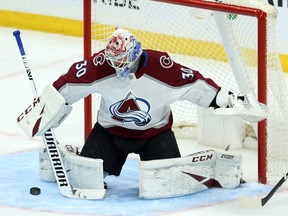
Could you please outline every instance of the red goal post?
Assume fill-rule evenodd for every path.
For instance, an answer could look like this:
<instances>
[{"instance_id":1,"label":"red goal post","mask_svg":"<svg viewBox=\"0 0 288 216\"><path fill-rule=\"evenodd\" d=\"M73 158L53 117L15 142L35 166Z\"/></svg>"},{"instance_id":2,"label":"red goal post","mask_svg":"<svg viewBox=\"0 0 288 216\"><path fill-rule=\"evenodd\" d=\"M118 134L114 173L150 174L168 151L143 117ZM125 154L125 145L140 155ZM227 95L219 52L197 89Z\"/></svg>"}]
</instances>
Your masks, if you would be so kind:
<instances>
[{"instance_id":1,"label":"red goal post","mask_svg":"<svg viewBox=\"0 0 288 216\"><path fill-rule=\"evenodd\" d=\"M277 94L281 93L282 100L287 100L287 90L281 79L281 68L275 47L274 34L275 30L273 24L276 20L277 12L274 7L257 0L224 0L220 1L214 0L156 0L152 1L146 0L108 1L84 0L84 58L90 57L91 53L103 48L105 43L111 34L115 25L130 29L142 43L143 47L165 51L172 55L177 61L186 65L191 63L191 57L196 58L192 60L199 66L201 72L214 71L210 74L204 74L220 81L220 85L237 92L251 91L257 96L259 101L268 105L270 111L268 119L259 123L256 127L256 135L258 142L258 178L261 183L267 183L267 177L285 174L288 169L287 160L284 155L288 153L287 125L287 121L283 124L288 118L282 111L288 108L287 102L280 101ZM245 85L240 85L241 81L231 77L237 68L232 66L230 60L237 56L229 56L228 50L235 49L229 45L230 39L221 38L221 30L222 23L217 25L216 15L219 11L220 16L233 15L227 21L232 25L231 34L239 52L240 65L244 62L246 69L241 71ZM93 104L93 97L89 96L84 101L85 137L86 139L95 121L95 108ZM177 110L186 115L177 124L181 127L185 125L197 125L197 120L182 124L183 120L195 118L195 112L188 116L188 110L197 110L192 106L183 111L176 105L173 111L177 117ZM277 144L272 142L282 142L278 145L283 149L277 153ZM223 62L228 63L229 66L223 66ZM249 34L256 36L248 39ZM210 20L215 23L210 25ZM203 59L209 63L203 63ZM213 28L210 33L206 32ZM202 26L204 30L200 33ZM158 7L162 7L158 12ZM251 41L251 45L246 41ZM225 71L224 75L220 73Z\"/></svg>"}]
</instances>

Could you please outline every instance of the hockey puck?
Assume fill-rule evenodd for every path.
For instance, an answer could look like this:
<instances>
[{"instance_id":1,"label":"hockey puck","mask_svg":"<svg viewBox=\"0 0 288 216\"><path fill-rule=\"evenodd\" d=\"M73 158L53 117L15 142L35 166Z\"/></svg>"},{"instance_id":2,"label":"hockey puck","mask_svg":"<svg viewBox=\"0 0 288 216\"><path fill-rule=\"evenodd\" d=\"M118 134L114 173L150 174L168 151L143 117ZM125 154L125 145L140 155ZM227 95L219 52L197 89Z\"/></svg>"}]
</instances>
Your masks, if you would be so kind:
<instances>
[{"instance_id":1,"label":"hockey puck","mask_svg":"<svg viewBox=\"0 0 288 216\"><path fill-rule=\"evenodd\" d=\"M39 195L41 193L41 189L37 187L34 187L30 188L30 194L33 195Z\"/></svg>"}]
</instances>

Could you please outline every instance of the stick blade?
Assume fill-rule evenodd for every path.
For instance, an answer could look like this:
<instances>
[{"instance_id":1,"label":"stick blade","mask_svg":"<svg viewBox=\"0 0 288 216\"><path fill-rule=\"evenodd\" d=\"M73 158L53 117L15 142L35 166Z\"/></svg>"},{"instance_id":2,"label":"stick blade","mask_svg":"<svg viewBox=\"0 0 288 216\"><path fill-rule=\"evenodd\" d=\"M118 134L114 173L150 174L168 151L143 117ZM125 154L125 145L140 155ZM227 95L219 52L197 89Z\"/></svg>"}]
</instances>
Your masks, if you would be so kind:
<instances>
[{"instance_id":1,"label":"stick blade","mask_svg":"<svg viewBox=\"0 0 288 216\"><path fill-rule=\"evenodd\" d=\"M262 207L262 202L260 198L255 197L251 197L243 196L243 195L238 198L239 202L248 207L253 208L257 208Z\"/></svg>"},{"instance_id":2,"label":"stick blade","mask_svg":"<svg viewBox=\"0 0 288 216\"><path fill-rule=\"evenodd\" d=\"M91 200L95 200L104 199L106 196L106 189L80 189L76 188L78 189L74 189L74 191L73 195L70 195L70 198L77 198Z\"/></svg>"}]
</instances>

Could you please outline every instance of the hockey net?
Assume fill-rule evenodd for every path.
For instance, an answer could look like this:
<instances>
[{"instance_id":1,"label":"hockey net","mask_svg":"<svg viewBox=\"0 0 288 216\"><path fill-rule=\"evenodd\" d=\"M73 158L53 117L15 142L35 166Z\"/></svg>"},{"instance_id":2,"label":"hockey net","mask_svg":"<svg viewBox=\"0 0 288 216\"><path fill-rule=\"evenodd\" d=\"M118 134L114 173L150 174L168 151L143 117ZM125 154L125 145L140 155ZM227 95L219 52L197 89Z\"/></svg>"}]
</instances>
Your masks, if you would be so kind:
<instances>
[{"instance_id":1,"label":"hockey net","mask_svg":"<svg viewBox=\"0 0 288 216\"><path fill-rule=\"evenodd\" d=\"M274 7L257 0L223 0L219 1L215 0L208 1L202 0L139 0L115 1L111 0L93 1L88 0L84 10L84 33L87 39L93 42L86 41L86 54L96 52L104 48L107 41L116 26L122 27L131 31L142 44L143 48L155 49L168 52L173 59L182 64L198 70L205 76L213 79L224 88L236 92L253 92L260 101L268 105L269 109L268 119L256 125L243 124L249 132L244 136L252 136L258 141L258 174L260 182L266 183L267 179L284 174L288 169L287 157L288 153L288 108L287 99L288 93L277 51L275 29L277 13ZM198 120L197 107L186 101L179 101L171 105L174 118L174 130L191 133L191 128L197 128ZM86 99L85 116L85 130L87 135L96 121L100 95L94 95ZM234 71L241 75L241 79L235 79ZM87 13L92 6L92 14ZM90 38L90 26L92 30L92 38Z\"/></svg>"}]
</instances>

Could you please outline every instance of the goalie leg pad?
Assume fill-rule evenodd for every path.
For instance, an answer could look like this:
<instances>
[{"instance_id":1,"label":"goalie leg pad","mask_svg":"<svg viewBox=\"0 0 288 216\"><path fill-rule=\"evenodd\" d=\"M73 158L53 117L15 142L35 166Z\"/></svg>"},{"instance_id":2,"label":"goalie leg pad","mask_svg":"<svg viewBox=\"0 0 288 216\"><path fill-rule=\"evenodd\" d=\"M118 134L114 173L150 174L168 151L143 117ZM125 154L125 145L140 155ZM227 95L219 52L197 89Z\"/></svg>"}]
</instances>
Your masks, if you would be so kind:
<instances>
[{"instance_id":1,"label":"goalie leg pad","mask_svg":"<svg viewBox=\"0 0 288 216\"><path fill-rule=\"evenodd\" d=\"M52 182L56 182L55 176L53 170L46 148L41 148L39 152L39 160L40 174L40 178L45 181Z\"/></svg>"},{"instance_id":2,"label":"goalie leg pad","mask_svg":"<svg viewBox=\"0 0 288 216\"><path fill-rule=\"evenodd\" d=\"M216 154L212 149L207 151L200 152L184 157L178 158L157 160L145 161L141 161L139 165L140 182L139 191L141 198L150 199L174 197L191 194L205 190L213 186L214 170L216 159Z\"/></svg>"},{"instance_id":3,"label":"goalie leg pad","mask_svg":"<svg viewBox=\"0 0 288 216\"><path fill-rule=\"evenodd\" d=\"M76 154L74 148L70 145L66 145L62 150L64 157L65 169L66 167L68 178L72 186L77 188L94 189L103 189L104 187L103 172L103 160L99 159L96 159L80 156Z\"/></svg>"},{"instance_id":4,"label":"goalie leg pad","mask_svg":"<svg viewBox=\"0 0 288 216\"><path fill-rule=\"evenodd\" d=\"M206 189L214 187L227 188L235 188L239 186L242 175L242 159L241 155L237 155L217 153L212 150L208 150L195 153L184 157L178 158L157 160L145 161L141 161L139 165L140 184L139 188L140 198L151 199L164 198L187 195L206 190Z\"/></svg>"},{"instance_id":5,"label":"goalie leg pad","mask_svg":"<svg viewBox=\"0 0 288 216\"><path fill-rule=\"evenodd\" d=\"M103 161L99 159L95 159L79 156L77 153L77 148L70 145L60 146L60 150L61 154L70 184L74 187L84 189L104 189L103 174ZM56 181L51 163L50 162L48 154L45 148L44 148L39 151L40 172L40 176L42 180L52 182Z\"/></svg>"},{"instance_id":6,"label":"goalie leg pad","mask_svg":"<svg viewBox=\"0 0 288 216\"><path fill-rule=\"evenodd\" d=\"M236 188L240 185L240 181L242 177L242 156L238 154L237 155L224 153L217 153L217 156L215 168L215 179L218 184L219 182L219 185L214 185L215 187L230 188Z\"/></svg>"}]
</instances>

